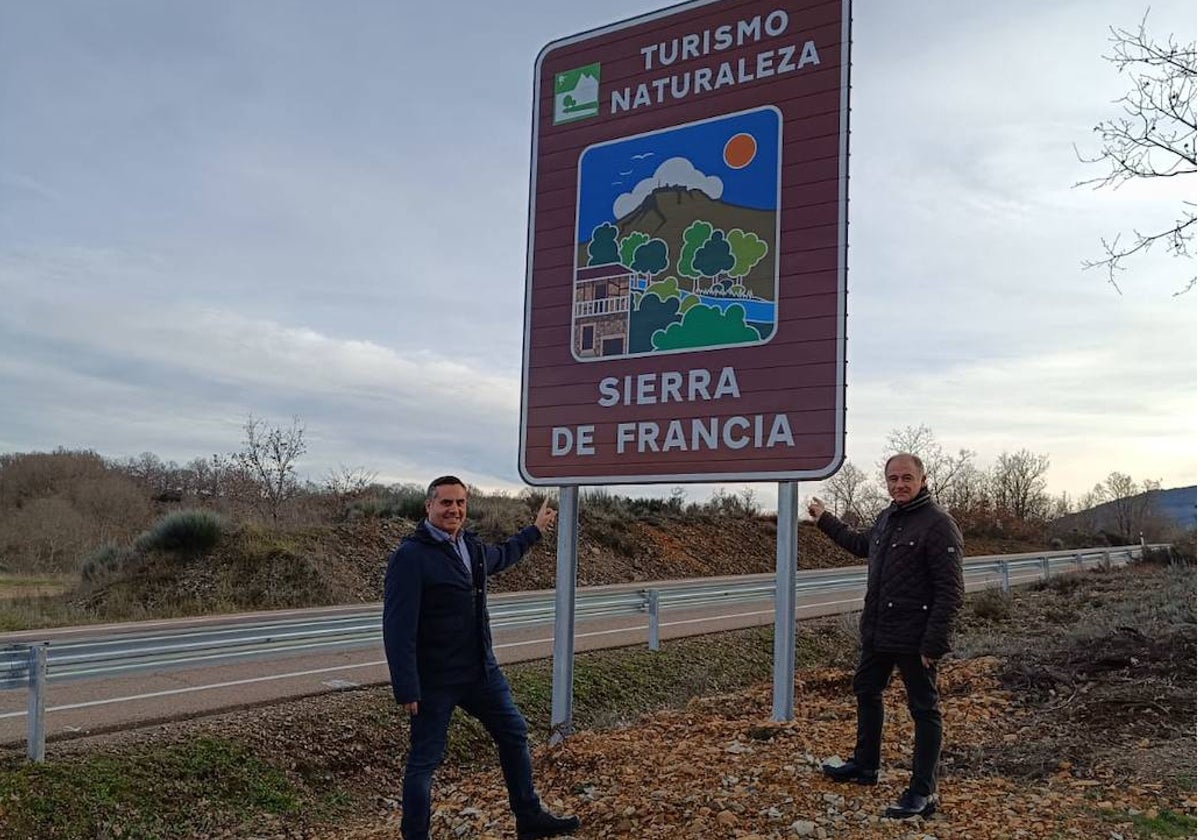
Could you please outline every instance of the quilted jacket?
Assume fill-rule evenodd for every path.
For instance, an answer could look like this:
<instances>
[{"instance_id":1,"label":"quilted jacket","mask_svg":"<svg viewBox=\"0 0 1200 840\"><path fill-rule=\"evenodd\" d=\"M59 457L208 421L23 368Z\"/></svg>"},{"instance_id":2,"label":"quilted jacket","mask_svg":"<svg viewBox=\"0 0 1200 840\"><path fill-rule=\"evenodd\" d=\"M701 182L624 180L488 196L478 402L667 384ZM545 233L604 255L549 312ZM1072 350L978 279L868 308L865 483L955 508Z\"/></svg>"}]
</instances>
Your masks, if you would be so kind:
<instances>
[{"instance_id":1,"label":"quilted jacket","mask_svg":"<svg viewBox=\"0 0 1200 840\"><path fill-rule=\"evenodd\" d=\"M880 651L923 654L933 659L950 652L954 618L962 604L964 590L961 560L964 540L954 519L934 502L926 488L904 506L894 502L880 514L871 528L865 531L855 530L826 510L816 525L839 546L868 561L868 582L860 625L862 647Z\"/></svg>"}]
</instances>

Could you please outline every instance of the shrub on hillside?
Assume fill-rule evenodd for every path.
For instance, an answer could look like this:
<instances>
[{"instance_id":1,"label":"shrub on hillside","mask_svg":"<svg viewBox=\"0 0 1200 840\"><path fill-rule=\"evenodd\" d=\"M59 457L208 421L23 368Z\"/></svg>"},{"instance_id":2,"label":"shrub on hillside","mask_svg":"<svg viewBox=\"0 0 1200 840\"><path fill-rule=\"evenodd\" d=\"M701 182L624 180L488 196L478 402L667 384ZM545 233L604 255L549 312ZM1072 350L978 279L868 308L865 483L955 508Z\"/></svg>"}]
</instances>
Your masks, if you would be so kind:
<instances>
[{"instance_id":1,"label":"shrub on hillside","mask_svg":"<svg viewBox=\"0 0 1200 840\"><path fill-rule=\"evenodd\" d=\"M364 519L387 519L400 518L412 521L418 521L424 517L425 490L414 484L404 484L382 489L353 501L345 507L343 516L344 520L353 521Z\"/></svg>"},{"instance_id":2,"label":"shrub on hillside","mask_svg":"<svg viewBox=\"0 0 1200 840\"><path fill-rule=\"evenodd\" d=\"M485 494L473 492L469 498L467 527L488 542L501 541L534 522L542 497L532 494L521 497L513 497L503 494Z\"/></svg>"},{"instance_id":3,"label":"shrub on hillside","mask_svg":"<svg viewBox=\"0 0 1200 840\"><path fill-rule=\"evenodd\" d=\"M126 570L128 566L136 557L135 553L130 549L120 547L112 543L108 543L99 547L88 554L81 562L80 570L82 581L88 585L95 586L122 575Z\"/></svg>"},{"instance_id":4,"label":"shrub on hillside","mask_svg":"<svg viewBox=\"0 0 1200 840\"><path fill-rule=\"evenodd\" d=\"M159 551L172 553L187 557L196 557L208 552L219 542L227 527L224 518L212 511L193 509L174 512L163 517L148 530L139 535L134 543L134 548L140 552Z\"/></svg>"},{"instance_id":5,"label":"shrub on hillside","mask_svg":"<svg viewBox=\"0 0 1200 840\"><path fill-rule=\"evenodd\" d=\"M972 612L980 618L990 620L1001 620L1010 617L1013 609L1013 596L999 588L989 588L973 596L969 601Z\"/></svg>"},{"instance_id":6,"label":"shrub on hillside","mask_svg":"<svg viewBox=\"0 0 1200 840\"><path fill-rule=\"evenodd\" d=\"M1195 565L1197 556L1197 547L1196 530L1185 534L1175 536L1170 545L1164 548L1147 547L1143 558L1143 562L1165 565L1174 565L1179 563Z\"/></svg>"}]
</instances>

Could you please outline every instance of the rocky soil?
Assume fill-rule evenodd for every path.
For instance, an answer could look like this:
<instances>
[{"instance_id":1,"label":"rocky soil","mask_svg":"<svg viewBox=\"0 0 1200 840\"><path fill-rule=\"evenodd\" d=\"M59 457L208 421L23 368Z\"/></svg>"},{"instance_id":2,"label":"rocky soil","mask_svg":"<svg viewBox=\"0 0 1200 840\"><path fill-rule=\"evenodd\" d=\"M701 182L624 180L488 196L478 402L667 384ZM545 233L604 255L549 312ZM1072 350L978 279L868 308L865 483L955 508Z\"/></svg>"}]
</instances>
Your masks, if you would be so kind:
<instances>
[{"instance_id":1,"label":"rocky soil","mask_svg":"<svg viewBox=\"0 0 1200 840\"><path fill-rule=\"evenodd\" d=\"M838 785L820 775L819 762L852 746L855 715L848 668L813 668L797 672L795 720L771 724L771 687L765 684L731 694L694 700L681 710L658 712L616 731L578 733L557 748L543 747L537 752L537 776L553 807L576 813L583 819L582 838L731 838L754 840L902 838L906 840L1016 840L1026 838L1106 840L1196 836L1196 656L1194 572L1140 567L1108 573L1088 574L1022 593L998 615L991 599L976 600L964 613L964 648L1000 653L948 661L940 678L946 728L940 813L927 820L883 821L879 813L906 787L912 732L900 686L889 688L884 772L878 788ZM443 785L436 817L444 836L498 840L513 836L499 774L489 770L456 777ZM395 835L395 814L381 814L354 827L315 834L322 840L381 840ZM1160 596L1138 605L1139 590L1157 589Z\"/></svg>"},{"instance_id":2,"label":"rocky soil","mask_svg":"<svg viewBox=\"0 0 1200 840\"><path fill-rule=\"evenodd\" d=\"M900 689L889 690L888 766L878 787L845 786L828 781L819 771L819 763L853 742L854 707L844 671L812 670L798 674L796 718L788 724L770 724L770 686L692 702L683 711L661 712L619 731L579 733L559 747L539 749L535 772L552 808L577 813L584 823L580 838L736 838L743 840L903 838L907 840L1014 840L1018 838L1106 838L1148 836L1134 833L1135 819L1168 811L1195 813L1195 796L1160 782L1134 781L1110 767L1077 768L1065 759L1036 781L949 762L941 786L941 812L928 819L890 821L878 815L906 786L911 733ZM983 658L950 664L943 676L947 741L959 751L987 751L1031 723L1036 716L1003 686L1001 661ZM442 784L435 819L440 836L497 840L514 836L499 774L491 769ZM313 835L324 840L383 840L396 835L395 815Z\"/></svg>"}]
</instances>

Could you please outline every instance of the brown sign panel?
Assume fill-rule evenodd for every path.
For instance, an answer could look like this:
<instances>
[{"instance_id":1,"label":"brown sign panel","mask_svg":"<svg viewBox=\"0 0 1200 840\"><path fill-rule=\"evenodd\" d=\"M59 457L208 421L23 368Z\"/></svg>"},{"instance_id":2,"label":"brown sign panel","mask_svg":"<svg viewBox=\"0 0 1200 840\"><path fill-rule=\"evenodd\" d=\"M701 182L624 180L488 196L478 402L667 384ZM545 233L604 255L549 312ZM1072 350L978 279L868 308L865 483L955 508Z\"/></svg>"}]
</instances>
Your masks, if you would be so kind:
<instances>
[{"instance_id":1,"label":"brown sign panel","mask_svg":"<svg viewBox=\"0 0 1200 840\"><path fill-rule=\"evenodd\" d=\"M520 472L530 484L556 485L704 481L779 481L826 478L841 465L844 437L845 279L850 0L707 2L685 4L549 44L538 56L535 77L520 453Z\"/></svg>"}]
</instances>

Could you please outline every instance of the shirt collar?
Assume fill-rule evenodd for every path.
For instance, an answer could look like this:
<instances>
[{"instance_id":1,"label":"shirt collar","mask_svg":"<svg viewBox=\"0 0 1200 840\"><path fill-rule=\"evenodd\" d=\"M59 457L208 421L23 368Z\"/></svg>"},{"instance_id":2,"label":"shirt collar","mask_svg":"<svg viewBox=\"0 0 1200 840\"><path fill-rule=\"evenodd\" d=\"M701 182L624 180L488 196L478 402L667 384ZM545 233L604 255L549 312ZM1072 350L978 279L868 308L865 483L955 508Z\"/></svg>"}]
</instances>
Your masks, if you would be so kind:
<instances>
[{"instance_id":1,"label":"shirt collar","mask_svg":"<svg viewBox=\"0 0 1200 840\"><path fill-rule=\"evenodd\" d=\"M437 538L444 541L450 542L457 545L462 540L462 530L460 529L455 537L451 537L449 533L445 532L433 525L426 519L424 524L430 533Z\"/></svg>"}]
</instances>

